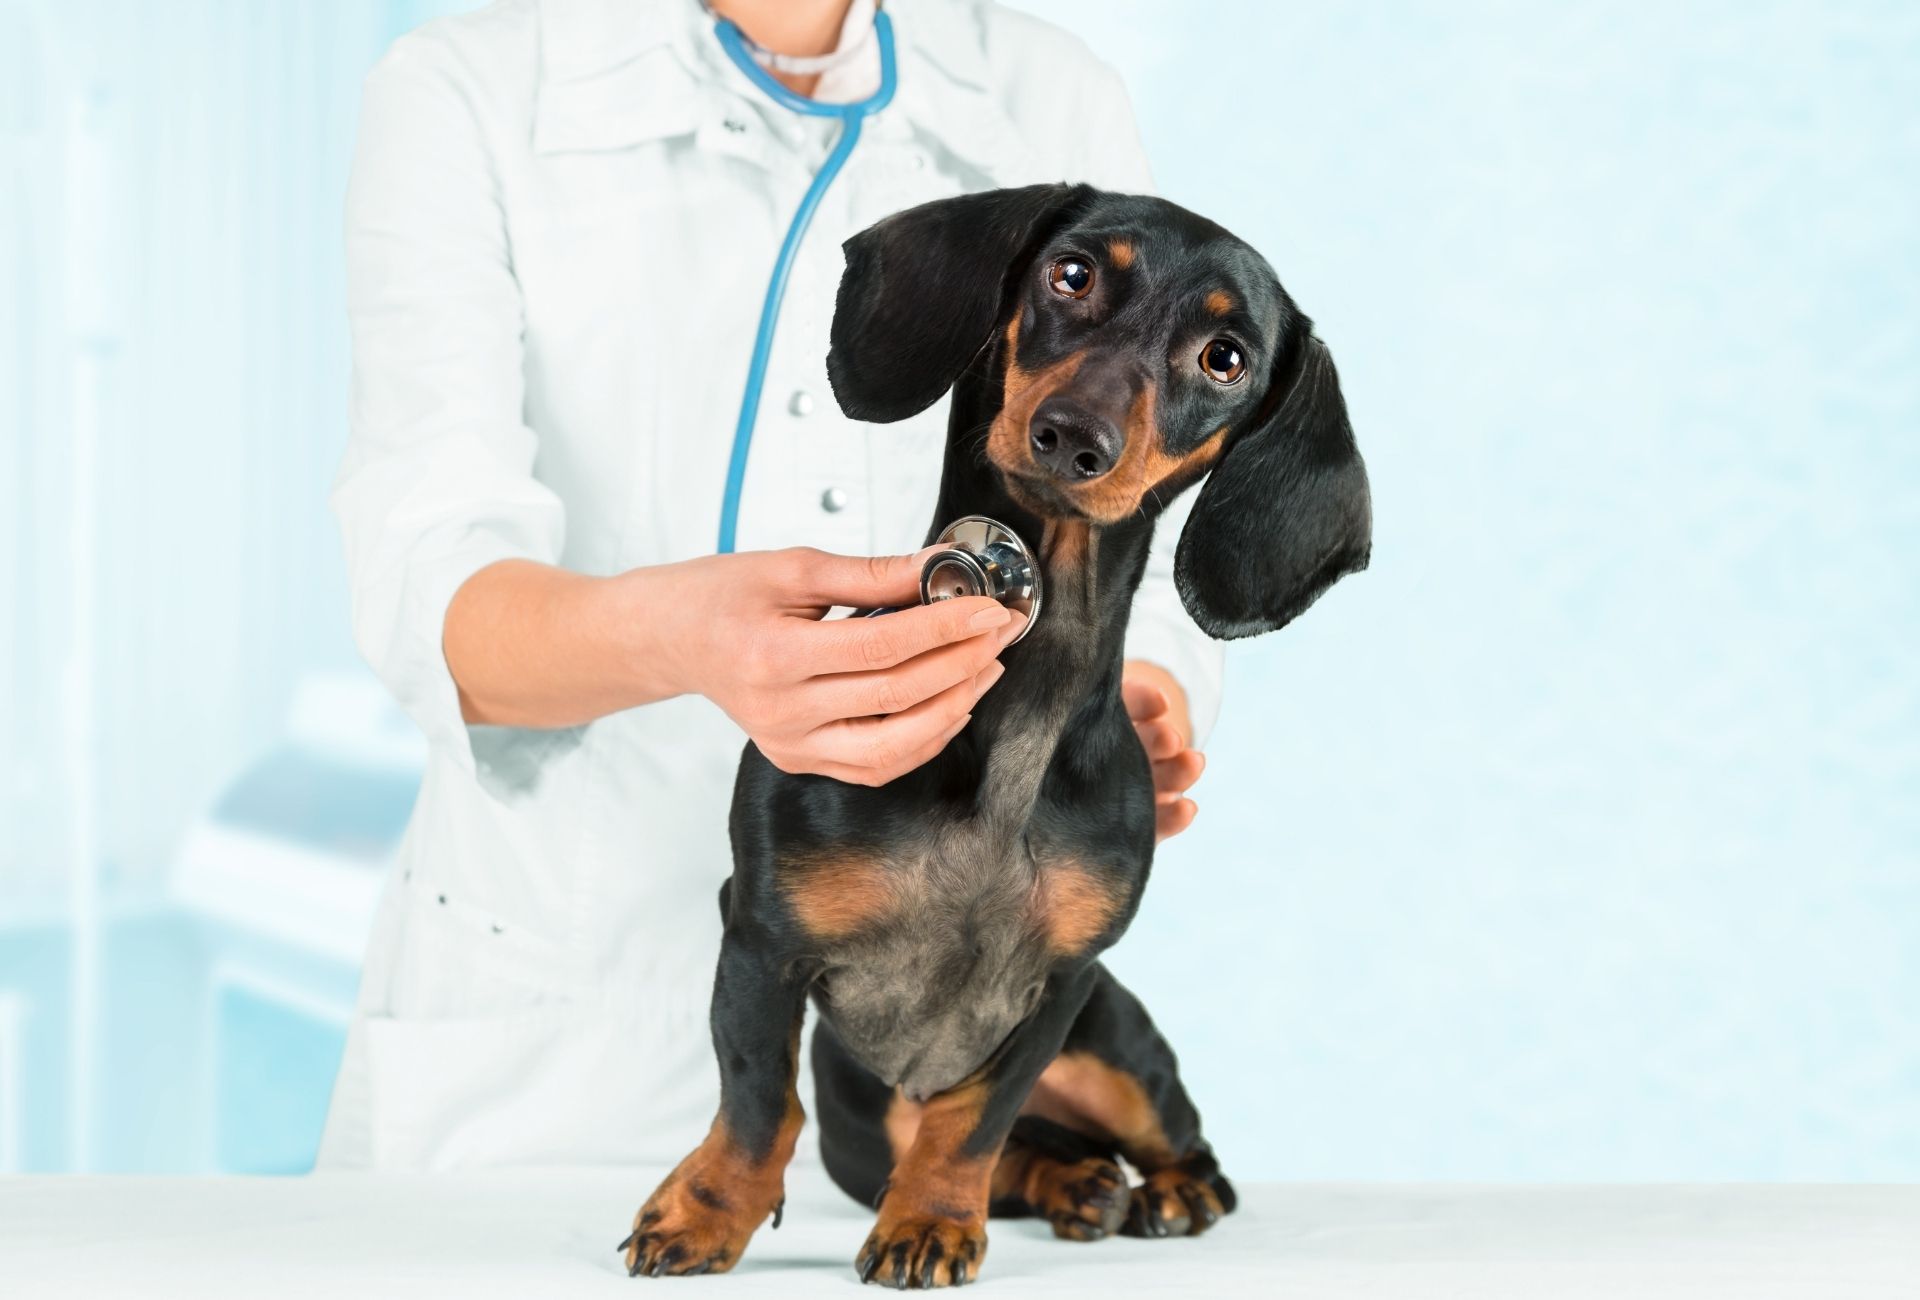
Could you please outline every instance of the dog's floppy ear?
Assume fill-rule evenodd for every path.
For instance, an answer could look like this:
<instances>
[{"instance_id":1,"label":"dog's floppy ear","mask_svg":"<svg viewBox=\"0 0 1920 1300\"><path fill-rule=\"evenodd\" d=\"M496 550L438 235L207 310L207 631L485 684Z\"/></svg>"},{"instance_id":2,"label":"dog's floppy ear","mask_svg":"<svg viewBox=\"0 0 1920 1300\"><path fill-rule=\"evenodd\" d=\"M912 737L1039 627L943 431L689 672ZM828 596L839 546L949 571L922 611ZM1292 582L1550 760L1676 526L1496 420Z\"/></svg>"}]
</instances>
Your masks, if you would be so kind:
<instances>
[{"instance_id":1,"label":"dog's floppy ear","mask_svg":"<svg viewBox=\"0 0 1920 1300\"><path fill-rule=\"evenodd\" d=\"M947 391L985 343L998 322L1010 278L1020 273L1069 207L1093 192L1085 185L1047 184L982 192L926 203L885 218L844 243L846 266L839 288L827 361L829 380L839 405L848 417L881 423L902 420L929 407Z\"/></svg>"},{"instance_id":2,"label":"dog's floppy ear","mask_svg":"<svg viewBox=\"0 0 1920 1300\"><path fill-rule=\"evenodd\" d=\"M1368 566L1371 542L1371 503L1366 471L1353 436L1331 355L1323 343L1303 327L1268 389L1263 415L1233 438L1200 492L1178 545L1175 567L1176 587L1198 626L1217 639L1231 639L1279 629L1301 613L1339 578Z\"/></svg>"}]
</instances>

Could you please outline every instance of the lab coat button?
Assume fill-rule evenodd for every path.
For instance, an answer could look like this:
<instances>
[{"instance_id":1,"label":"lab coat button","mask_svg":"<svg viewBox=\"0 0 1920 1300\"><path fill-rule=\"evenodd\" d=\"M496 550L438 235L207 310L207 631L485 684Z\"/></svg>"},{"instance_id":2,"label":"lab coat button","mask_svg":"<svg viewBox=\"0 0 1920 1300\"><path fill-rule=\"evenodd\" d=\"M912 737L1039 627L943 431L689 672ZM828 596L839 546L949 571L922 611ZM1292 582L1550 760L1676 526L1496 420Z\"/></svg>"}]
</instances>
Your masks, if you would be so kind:
<instances>
[{"instance_id":1,"label":"lab coat button","mask_svg":"<svg viewBox=\"0 0 1920 1300\"><path fill-rule=\"evenodd\" d=\"M811 414L814 408L814 400L810 393L804 390L796 390L791 396L788 404L788 408L791 414L797 417L805 417Z\"/></svg>"},{"instance_id":2,"label":"lab coat button","mask_svg":"<svg viewBox=\"0 0 1920 1300\"><path fill-rule=\"evenodd\" d=\"M820 500L821 508L828 513L837 513L844 509L848 503L849 498L847 492L842 488L836 486L826 489L822 494Z\"/></svg>"}]
</instances>

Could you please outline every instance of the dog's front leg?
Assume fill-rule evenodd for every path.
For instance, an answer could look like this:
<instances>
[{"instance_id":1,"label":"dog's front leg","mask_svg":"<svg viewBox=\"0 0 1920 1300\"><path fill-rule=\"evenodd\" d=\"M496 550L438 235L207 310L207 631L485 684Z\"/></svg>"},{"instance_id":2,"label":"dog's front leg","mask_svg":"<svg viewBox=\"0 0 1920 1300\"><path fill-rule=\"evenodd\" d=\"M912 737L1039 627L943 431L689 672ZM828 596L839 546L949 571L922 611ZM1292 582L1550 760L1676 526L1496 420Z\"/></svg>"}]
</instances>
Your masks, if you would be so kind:
<instances>
[{"instance_id":1,"label":"dog's front leg","mask_svg":"<svg viewBox=\"0 0 1920 1300\"><path fill-rule=\"evenodd\" d=\"M912 1141L899 1157L881 1197L877 1223L855 1262L861 1279L901 1289L964 1284L977 1276L988 1244L985 1229L993 1170L1020 1108L1043 1069L1058 1052L1092 986L1091 970L1052 978L1040 1006L981 1070L957 1087L928 1099L920 1108Z\"/></svg>"},{"instance_id":2,"label":"dog's front leg","mask_svg":"<svg viewBox=\"0 0 1920 1300\"><path fill-rule=\"evenodd\" d=\"M784 1171L792 1155L804 1116L794 1085L806 987L786 977L770 954L730 925L722 944L710 1015L721 1080L721 1108L705 1140L673 1170L636 1215L633 1231L623 1245L630 1274L661 1276L724 1272L736 1263L756 1228L771 1214L777 1223L784 1196Z\"/></svg>"}]
</instances>

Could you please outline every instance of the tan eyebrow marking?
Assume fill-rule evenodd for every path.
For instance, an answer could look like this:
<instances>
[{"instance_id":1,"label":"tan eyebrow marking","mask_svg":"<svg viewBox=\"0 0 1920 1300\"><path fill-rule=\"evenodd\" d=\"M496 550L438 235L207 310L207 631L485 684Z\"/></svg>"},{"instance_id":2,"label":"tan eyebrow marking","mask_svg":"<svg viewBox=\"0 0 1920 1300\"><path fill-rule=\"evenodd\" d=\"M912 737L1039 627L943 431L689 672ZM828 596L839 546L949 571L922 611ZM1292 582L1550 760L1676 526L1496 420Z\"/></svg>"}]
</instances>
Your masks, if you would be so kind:
<instances>
[{"instance_id":1,"label":"tan eyebrow marking","mask_svg":"<svg viewBox=\"0 0 1920 1300\"><path fill-rule=\"evenodd\" d=\"M1112 265L1123 270L1130 268L1134 263L1136 256L1135 250L1130 241L1116 238L1108 241L1108 257Z\"/></svg>"},{"instance_id":2,"label":"tan eyebrow marking","mask_svg":"<svg viewBox=\"0 0 1920 1300\"><path fill-rule=\"evenodd\" d=\"M1232 295L1223 290L1216 289L1209 293L1205 300L1205 306L1210 313L1216 316L1225 316L1231 312L1236 304Z\"/></svg>"}]
</instances>

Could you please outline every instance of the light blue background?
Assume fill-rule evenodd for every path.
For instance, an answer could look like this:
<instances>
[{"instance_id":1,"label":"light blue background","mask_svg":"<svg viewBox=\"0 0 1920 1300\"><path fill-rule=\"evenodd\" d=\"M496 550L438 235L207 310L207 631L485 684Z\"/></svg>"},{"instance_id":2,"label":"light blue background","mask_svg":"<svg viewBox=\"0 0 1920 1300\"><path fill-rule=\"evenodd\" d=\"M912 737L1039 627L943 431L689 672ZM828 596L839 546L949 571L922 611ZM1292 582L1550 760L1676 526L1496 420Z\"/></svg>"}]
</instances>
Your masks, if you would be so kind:
<instances>
[{"instance_id":1,"label":"light blue background","mask_svg":"<svg viewBox=\"0 0 1920 1300\"><path fill-rule=\"evenodd\" d=\"M1334 349L1375 485L1375 562L1282 635L1236 647L1196 829L1165 848L1145 912L1114 958L1177 1044L1230 1172L1275 1178L1920 1179L1920 181L1920 10L1902 3L1183 5L1058 0L1028 6L1079 31L1127 76L1162 190L1262 246ZM279 736L296 680L353 669L337 550L322 499L344 432L338 212L359 75L426 4L0 3L0 263L14 278L0 325L5 706L0 981L0 1162L23 1167L298 1167L284 1147L324 1099L326 1049L309 1022L261 1030L257 1006L207 1010L205 975L249 942L169 909L166 868L189 821ZM87 1113L71 1115L70 910L77 778L107 914ZM311 1003L342 999L352 972L259 953ZM90 591L97 653L73 680L74 591ZM73 461L75 420L98 424L94 463ZM214 1059L229 1037L269 1050ZM253 1141L222 1123L255 1114Z\"/></svg>"}]
</instances>

